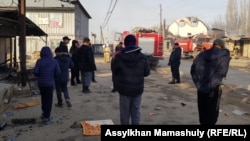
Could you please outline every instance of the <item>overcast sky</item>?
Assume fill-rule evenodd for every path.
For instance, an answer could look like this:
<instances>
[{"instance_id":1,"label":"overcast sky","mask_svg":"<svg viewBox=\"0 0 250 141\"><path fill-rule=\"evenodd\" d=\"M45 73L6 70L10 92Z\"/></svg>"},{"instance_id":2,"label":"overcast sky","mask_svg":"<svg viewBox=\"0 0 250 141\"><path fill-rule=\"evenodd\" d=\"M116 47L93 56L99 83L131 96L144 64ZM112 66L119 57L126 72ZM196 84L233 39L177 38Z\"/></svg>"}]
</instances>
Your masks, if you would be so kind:
<instances>
[{"instance_id":1,"label":"overcast sky","mask_svg":"<svg viewBox=\"0 0 250 141\"><path fill-rule=\"evenodd\" d=\"M103 30L105 36L111 39L113 32L121 32L125 30L130 30L135 27L151 27L155 25L159 25L160 21L160 4L162 8L162 19L166 20L166 24L170 24L176 19L183 17L189 17L193 16L198 18L204 22L210 24L219 16L224 16L226 12L227 2L229 0L118 0L111 15L108 23ZM109 7L111 7L110 10L111 10L116 0L80 0L82 4L92 18L90 20L89 24L89 28L90 34L93 33L97 34L97 40L101 39L100 38L100 27L105 23L104 21L106 16L109 11Z\"/></svg>"}]
</instances>

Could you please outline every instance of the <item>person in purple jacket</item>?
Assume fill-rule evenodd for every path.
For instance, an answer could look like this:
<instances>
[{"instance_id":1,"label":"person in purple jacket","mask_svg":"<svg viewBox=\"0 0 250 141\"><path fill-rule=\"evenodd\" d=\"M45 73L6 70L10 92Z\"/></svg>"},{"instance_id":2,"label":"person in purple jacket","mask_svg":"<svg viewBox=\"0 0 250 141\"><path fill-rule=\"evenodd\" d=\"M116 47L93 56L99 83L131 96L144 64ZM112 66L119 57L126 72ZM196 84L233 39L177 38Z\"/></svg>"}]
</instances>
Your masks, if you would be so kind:
<instances>
[{"instance_id":1,"label":"person in purple jacket","mask_svg":"<svg viewBox=\"0 0 250 141\"><path fill-rule=\"evenodd\" d=\"M49 124L50 122L50 118L53 100L53 93L55 82L54 78L61 73L61 71L58 63L53 57L53 56L52 52L50 48L46 46L44 46L41 50L40 55L40 59L37 60L34 68L33 73L38 79L37 81L40 92L41 98L41 104L43 123L45 124Z\"/></svg>"}]
</instances>

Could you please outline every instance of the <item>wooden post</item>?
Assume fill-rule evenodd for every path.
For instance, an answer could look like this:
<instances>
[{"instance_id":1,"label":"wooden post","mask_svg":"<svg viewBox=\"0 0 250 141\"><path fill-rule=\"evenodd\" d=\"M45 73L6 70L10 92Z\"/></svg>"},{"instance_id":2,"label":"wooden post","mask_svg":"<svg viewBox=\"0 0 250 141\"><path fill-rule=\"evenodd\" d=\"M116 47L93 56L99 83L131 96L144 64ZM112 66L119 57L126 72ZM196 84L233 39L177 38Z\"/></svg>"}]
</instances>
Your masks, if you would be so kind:
<instances>
[{"instance_id":1,"label":"wooden post","mask_svg":"<svg viewBox=\"0 0 250 141\"><path fill-rule=\"evenodd\" d=\"M26 80L27 76L26 69L26 15L26 0L18 0L19 14L19 51L20 59L21 75L21 84L22 86L26 86Z\"/></svg>"}]
</instances>

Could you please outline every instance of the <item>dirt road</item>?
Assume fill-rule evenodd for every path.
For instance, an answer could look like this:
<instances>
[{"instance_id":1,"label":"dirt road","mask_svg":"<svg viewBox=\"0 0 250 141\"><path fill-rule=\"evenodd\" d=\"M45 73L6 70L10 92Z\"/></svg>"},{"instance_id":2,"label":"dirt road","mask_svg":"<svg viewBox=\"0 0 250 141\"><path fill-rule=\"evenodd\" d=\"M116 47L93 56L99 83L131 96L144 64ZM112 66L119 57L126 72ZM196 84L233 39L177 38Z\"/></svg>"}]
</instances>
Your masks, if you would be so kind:
<instances>
[{"instance_id":1,"label":"dirt road","mask_svg":"<svg viewBox=\"0 0 250 141\"><path fill-rule=\"evenodd\" d=\"M118 93L111 93L112 87L110 64L108 63L104 63L102 57L96 57L97 68L96 77L97 83L92 83L90 88L92 92L91 94L83 94L81 91L81 86L69 86L69 91L73 106L69 109L65 104L63 108L60 108L53 106L52 111L52 123L48 125L42 125L40 120L41 110L40 105L16 110L12 108L12 105L17 103L33 101L34 100L40 100L40 95L34 95L26 97L12 97L9 108L2 113L0 118L2 122L7 122L8 124L4 129L0 131L0 140L6 141L11 138L15 139L17 141L83 141L96 141L100 140L100 136L83 136L83 129L80 124L80 121L89 120L98 120L111 119L115 124L119 124L119 112ZM190 78L182 74L181 77L183 83L174 85L167 84L171 78L170 69L167 67L160 67L155 70L152 70L150 76L146 77L145 84L145 90L143 96L141 110L141 124L160 125L182 125L190 124L194 125L199 124L198 119L196 90ZM228 85L223 88L223 93L221 102L219 119L217 124L250 124L250 91L231 85ZM15 118L36 118L36 123L32 124L18 125L12 124L11 120ZM54 95L54 103L56 103L56 95Z\"/></svg>"}]
</instances>

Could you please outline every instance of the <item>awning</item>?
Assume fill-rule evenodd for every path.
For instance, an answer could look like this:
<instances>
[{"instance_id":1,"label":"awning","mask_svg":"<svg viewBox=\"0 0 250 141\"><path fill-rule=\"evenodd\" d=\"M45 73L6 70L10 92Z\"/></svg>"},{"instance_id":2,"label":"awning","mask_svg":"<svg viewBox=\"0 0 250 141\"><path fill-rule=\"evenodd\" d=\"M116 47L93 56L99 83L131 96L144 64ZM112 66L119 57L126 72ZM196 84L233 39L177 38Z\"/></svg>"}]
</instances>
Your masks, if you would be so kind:
<instances>
[{"instance_id":1,"label":"awning","mask_svg":"<svg viewBox=\"0 0 250 141\"><path fill-rule=\"evenodd\" d=\"M18 14L17 10L1 10L0 8L0 37L12 37L19 36L19 23ZM26 16L26 36L47 36L47 34L39 27L29 19Z\"/></svg>"}]
</instances>

